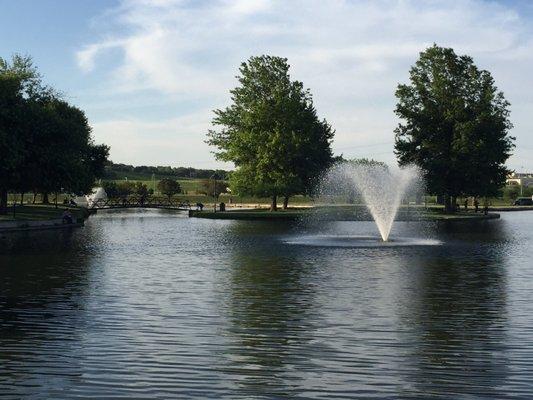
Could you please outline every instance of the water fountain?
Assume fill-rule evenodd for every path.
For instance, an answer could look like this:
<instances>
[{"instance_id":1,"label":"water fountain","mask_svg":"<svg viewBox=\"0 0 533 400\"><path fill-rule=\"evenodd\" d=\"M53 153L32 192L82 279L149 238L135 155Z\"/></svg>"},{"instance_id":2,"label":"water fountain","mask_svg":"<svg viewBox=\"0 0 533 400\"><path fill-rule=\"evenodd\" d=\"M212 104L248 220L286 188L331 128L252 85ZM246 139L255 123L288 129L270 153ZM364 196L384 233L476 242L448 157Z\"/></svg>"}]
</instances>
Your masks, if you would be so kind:
<instances>
[{"instance_id":1,"label":"water fountain","mask_svg":"<svg viewBox=\"0 0 533 400\"><path fill-rule=\"evenodd\" d=\"M418 168L410 166L400 169L393 170L382 164L364 164L340 163L333 166L324 176L323 185L325 189L334 187L336 191L354 192L360 196L367 207L376 224L383 241L387 241L401 202L407 191L420 183L420 174Z\"/></svg>"},{"instance_id":2,"label":"water fountain","mask_svg":"<svg viewBox=\"0 0 533 400\"><path fill-rule=\"evenodd\" d=\"M356 214L353 219L369 219L364 214L368 215L358 204L365 205L379 232L379 237L368 235L368 229L361 235L344 234L336 230L331 231L324 235L324 229L320 227L321 234L314 234L289 238L286 242L291 244L318 246L355 247L434 245L440 242L424 238L414 238L403 236L390 238L391 231L402 201L408 194L412 194L421 188L423 183L419 169L413 166L409 166L402 168L390 168L380 163L360 163L342 162L334 165L323 176L319 189L319 197L325 205L324 209L330 211L340 208L346 211L346 207L336 207L331 203L354 204L353 209ZM365 230L359 223L358 230Z\"/></svg>"}]
</instances>

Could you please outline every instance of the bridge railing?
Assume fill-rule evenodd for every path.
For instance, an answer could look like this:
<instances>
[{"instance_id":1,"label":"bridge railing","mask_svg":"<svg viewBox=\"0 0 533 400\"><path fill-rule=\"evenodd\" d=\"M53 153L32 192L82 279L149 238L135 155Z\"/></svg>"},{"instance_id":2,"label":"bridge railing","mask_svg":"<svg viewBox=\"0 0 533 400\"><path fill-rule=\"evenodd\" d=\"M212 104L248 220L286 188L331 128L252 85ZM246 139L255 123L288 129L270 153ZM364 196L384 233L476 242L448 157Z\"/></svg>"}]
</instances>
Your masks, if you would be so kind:
<instances>
[{"instance_id":1,"label":"bridge railing","mask_svg":"<svg viewBox=\"0 0 533 400\"><path fill-rule=\"evenodd\" d=\"M127 197L112 197L104 199L99 199L88 204L88 209L129 208L156 208L179 209L187 210L191 208L191 204L185 200L185 202L162 196L129 196Z\"/></svg>"}]
</instances>

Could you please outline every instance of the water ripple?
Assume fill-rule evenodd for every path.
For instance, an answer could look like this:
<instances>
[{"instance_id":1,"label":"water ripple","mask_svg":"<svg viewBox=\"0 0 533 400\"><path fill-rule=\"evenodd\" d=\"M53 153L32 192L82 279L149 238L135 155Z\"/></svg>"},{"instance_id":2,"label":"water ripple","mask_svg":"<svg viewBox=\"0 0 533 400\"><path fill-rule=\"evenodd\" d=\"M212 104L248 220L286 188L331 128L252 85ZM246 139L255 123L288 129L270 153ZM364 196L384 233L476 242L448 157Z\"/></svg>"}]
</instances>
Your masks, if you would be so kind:
<instances>
[{"instance_id":1,"label":"water ripple","mask_svg":"<svg viewBox=\"0 0 533 400\"><path fill-rule=\"evenodd\" d=\"M510 214L490 223L426 228L411 222L394 225L391 247L353 244L377 237L372 224L348 222L325 224L316 232L282 223L193 220L158 211L102 213L90 220L85 228L65 234L22 234L0 239L0 399L134 398L138 399L199 398L258 399L303 398L330 399L372 398L419 399L530 398L533 366L533 275L530 265L533 213Z\"/></svg>"}]
</instances>

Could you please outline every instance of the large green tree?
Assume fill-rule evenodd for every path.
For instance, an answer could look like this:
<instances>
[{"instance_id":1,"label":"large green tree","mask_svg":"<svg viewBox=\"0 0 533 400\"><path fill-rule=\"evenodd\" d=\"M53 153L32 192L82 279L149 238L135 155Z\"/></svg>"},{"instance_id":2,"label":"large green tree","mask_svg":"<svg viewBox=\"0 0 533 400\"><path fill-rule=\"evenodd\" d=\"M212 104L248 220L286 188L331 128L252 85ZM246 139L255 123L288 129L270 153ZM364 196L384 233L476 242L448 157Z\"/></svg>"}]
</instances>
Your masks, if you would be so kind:
<instances>
[{"instance_id":1,"label":"large green tree","mask_svg":"<svg viewBox=\"0 0 533 400\"><path fill-rule=\"evenodd\" d=\"M334 132L327 122L318 118L310 92L304 88L302 82L291 80L287 59L273 56L260 56L251 58L240 66L239 85L231 91L232 103L228 108L215 110L213 125L219 129L209 131L207 143L218 148L215 156L220 160L233 162L237 168L230 176L230 185L233 193L263 196L268 196L272 199L271 210L277 210L277 196L284 196L284 206L286 208L290 195L307 193L312 189L322 170L331 163L332 155L330 145Z\"/></svg>"},{"instance_id":2,"label":"large green tree","mask_svg":"<svg viewBox=\"0 0 533 400\"><path fill-rule=\"evenodd\" d=\"M424 51L410 71L410 84L399 84L395 96L399 99L395 111L401 120L395 131L395 152L401 165L415 163L425 172L427 185L430 192L444 197L446 208L450 212L455 197L468 195L477 196L493 196L504 183L508 171L504 164L511 154L514 138L508 135L512 125L509 119L509 105L502 92L498 90L490 73L477 67L470 56L459 56L450 48L442 48L434 45Z\"/></svg>"},{"instance_id":3,"label":"large green tree","mask_svg":"<svg viewBox=\"0 0 533 400\"><path fill-rule=\"evenodd\" d=\"M22 122L27 116L26 102L31 92L30 88L38 79L38 75L29 61L19 56L14 56L11 63L0 57L0 213L6 213L8 191L20 185L20 166L23 162L26 155L27 142L25 126Z\"/></svg>"},{"instance_id":4,"label":"large green tree","mask_svg":"<svg viewBox=\"0 0 533 400\"><path fill-rule=\"evenodd\" d=\"M42 80L29 57L14 56L10 62L0 58L0 210L6 211L8 191L23 193L27 191L42 192L45 200L50 192L83 193L89 192L96 179L102 176L109 151L107 146L94 144L87 118L82 111L64 101L56 91L42 84Z\"/></svg>"}]
</instances>

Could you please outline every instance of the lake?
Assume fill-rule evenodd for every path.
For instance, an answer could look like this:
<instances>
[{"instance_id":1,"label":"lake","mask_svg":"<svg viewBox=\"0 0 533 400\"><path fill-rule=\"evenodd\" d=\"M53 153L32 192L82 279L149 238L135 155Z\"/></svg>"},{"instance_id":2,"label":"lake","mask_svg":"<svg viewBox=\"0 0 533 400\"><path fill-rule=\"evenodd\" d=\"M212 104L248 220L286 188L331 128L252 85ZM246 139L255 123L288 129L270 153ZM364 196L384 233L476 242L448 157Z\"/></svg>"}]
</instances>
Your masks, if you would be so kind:
<instances>
[{"instance_id":1,"label":"lake","mask_svg":"<svg viewBox=\"0 0 533 400\"><path fill-rule=\"evenodd\" d=\"M0 398L139 398L235 398L258 399L283 398L454 398L531 398L533 390L533 212L503 212L501 220L432 225L399 221L393 229L392 238L421 238L418 244L386 247L360 246L306 240L319 233L328 237L378 234L372 222L343 222L295 224L281 222L190 219L181 214L155 210L100 212L78 230L0 234Z\"/></svg>"}]
</instances>

